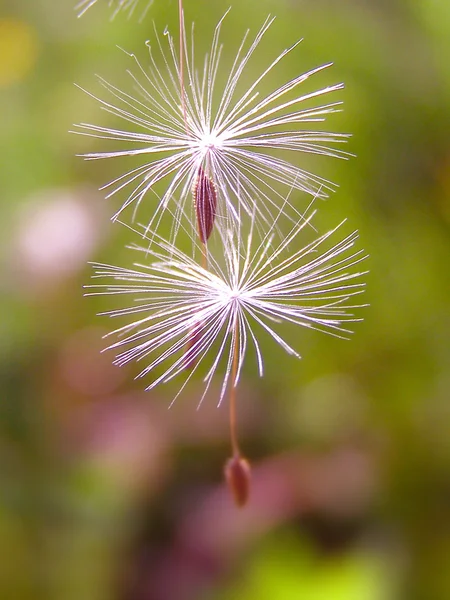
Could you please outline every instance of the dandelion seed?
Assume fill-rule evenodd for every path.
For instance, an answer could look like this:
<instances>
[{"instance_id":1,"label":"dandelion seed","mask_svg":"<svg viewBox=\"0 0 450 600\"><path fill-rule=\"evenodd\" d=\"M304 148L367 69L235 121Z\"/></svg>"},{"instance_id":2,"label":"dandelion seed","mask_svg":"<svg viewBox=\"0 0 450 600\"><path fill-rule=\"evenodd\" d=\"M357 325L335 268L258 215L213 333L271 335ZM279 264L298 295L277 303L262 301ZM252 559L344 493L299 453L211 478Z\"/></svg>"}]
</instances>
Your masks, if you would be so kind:
<instances>
[{"instance_id":1,"label":"dandelion seed","mask_svg":"<svg viewBox=\"0 0 450 600\"><path fill-rule=\"evenodd\" d=\"M81 122L73 132L115 143L115 149L84 154L86 159L93 160L130 156L139 161L134 168L120 175L105 185L109 197L120 193L125 195L125 200L113 219L131 204L135 213L142 201L150 192L159 198L147 229L157 230L163 211L170 206L175 225L171 241L175 241L182 215L190 213L188 198L193 186L201 190L200 181L210 188L203 198L219 205L221 215L236 219L239 212L254 215L261 224L269 225L288 189L297 189L313 195L326 196L334 185L287 160L297 161L298 152L346 158L346 152L329 146L344 142L348 135L304 128L306 124L323 122L326 116L339 111L340 102L320 103L320 99L342 88L342 84L332 85L302 94L299 89L304 82L331 65L326 64L297 76L267 94L263 88L282 60L297 49L299 41L283 51L265 68L259 70L251 60L274 19L269 17L252 40L247 30L235 54L231 67L222 84L219 77L223 72L223 48L220 39L223 17L215 29L210 52L205 56L200 74L196 65L193 26L189 39L182 28L182 48L187 63L181 68L174 38L166 31L162 39L155 33L155 43L148 42L149 61L142 64L134 54L129 54L132 65L128 72L132 85L129 90L122 89L100 77L99 81L109 96L98 97L88 92L106 111L124 124L118 128ZM295 222L300 213L289 203L285 203L285 210ZM205 221L205 239L211 226L209 211ZM180 79L184 79L183 94L180 89ZM160 182L165 191L158 196ZM260 198L255 210L254 197Z\"/></svg>"},{"instance_id":2,"label":"dandelion seed","mask_svg":"<svg viewBox=\"0 0 450 600\"><path fill-rule=\"evenodd\" d=\"M201 266L190 256L152 231L148 246L132 245L131 249L142 254L144 260L130 269L95 263L93 277L104 281L88 286L90 295L131 296L132 302L103 314L129 321L111 333L116 339L108 348L117 352L115 364L123 365L132 361L147 362L138 377L154 374L153 381L145 388L149 391L160 383L167 382L184 373L185 377L175 401L195 372L202 368L204 387L199 403L201 404L221 363L224 363L224 373L218 400L219 406L229 389L230 427L233 453L225 468L227 483L238 506L243 506L248 498L250 483L250 468L241 453L237 439L236 388L249 347L253 347L259 374L263 375L264 362L259 335L267 335L289 354L300 357L278 330L282 323L318 330L339 337L348 337L348 324L359 320L352 311L364 305L353 305L350 299L363 291L362 272L354 269L365 257L363 251L354 249L357 238L356 232L334 242L339 226L296 250L291 248L299 243L297 238L313 217L313 212L309 217L299 220L283 240L274 244L277 218L264 237L256 242L254 219L250 218L249 232L244 236L244 219L239 219L240 228L219 229L221 242L210 248L208 269Z\"/></svg>"},{"instance_id":3,"label":"dandelion seed","mask_svg":"<svg viewBox=\"0 0 450 600\"><path fill-rule=\"evenodd\" d=\"M146 2L141 2L141 0L100 0L100 3L108 3L108 7L112 9L112 19L121 11L128 12L128 16L131 17L139 4L146 4L141 14L141 19L144 18L149 8L153 2L153 0L146 0ZM91 8L99 2L99 0L81 0L76 4L75 9L80 17L84 14Z\"/></svg>"}]
</instances>

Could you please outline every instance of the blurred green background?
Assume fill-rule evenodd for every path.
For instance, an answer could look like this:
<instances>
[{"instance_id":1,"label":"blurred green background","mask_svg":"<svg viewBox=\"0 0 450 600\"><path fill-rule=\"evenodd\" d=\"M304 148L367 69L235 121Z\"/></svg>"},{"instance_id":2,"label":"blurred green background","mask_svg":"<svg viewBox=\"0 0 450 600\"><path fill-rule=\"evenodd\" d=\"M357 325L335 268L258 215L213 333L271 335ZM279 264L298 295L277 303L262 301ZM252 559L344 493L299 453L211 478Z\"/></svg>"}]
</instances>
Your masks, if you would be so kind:
<instances>
[{"instance_id":1,"label":"blurred green background","mask_svg":"<svg viewBox=\"0 0 450 600\"><path fill-rule=\"evenodd\" d=\"M213 390L198 412L195 389L166 410L175 387L144 393L131 368L113 368L110 355L99 354L108 323L94 315L108 304L83 298L82 286L90 276L87 260L121 261L127 236L108 221L119 201L105 201L98 187L120 173L120 165L111 162L87 163L74 155L94 148L91 140L66 133L75 122L107 123L107 115L72 83L96 92L95 72L119 84L128 65L116 45L145 56L144 41L168 25L176 33L177 1L155 0L142 22L121 13L112 23L105 0L77 21L72 0L3 0L0 16L1 187L0 452L0 598L7 600L242 600L448 600L450 596L450 344L449 276L450 170L450 2L442 0L238 0L222 32L226 50L234 52L247 26L255 33L268 13L277 15L268 46L257 54L261 65L301 36L306 39L277 72L281 82L330 59L336 64L321 82L345 82L345 112L330 119L329 129L354 134L347 148L358 157L349 161L301 159L306 166L341 185L338 192L320 206L323 227L348 217L371 256L366 299L370 304L350 343L300 330L296 344L304 359L299 362L265 342L268 369L262 381L249 364L240 391L241 442L254 467L252 500L244 510L235 510L222 482L223 464L229 453L226 404L217 409ZM229 6L229 0L185 0L186 21L193 21L206 49L215 24Z\"/></svg>"}]
</instances>

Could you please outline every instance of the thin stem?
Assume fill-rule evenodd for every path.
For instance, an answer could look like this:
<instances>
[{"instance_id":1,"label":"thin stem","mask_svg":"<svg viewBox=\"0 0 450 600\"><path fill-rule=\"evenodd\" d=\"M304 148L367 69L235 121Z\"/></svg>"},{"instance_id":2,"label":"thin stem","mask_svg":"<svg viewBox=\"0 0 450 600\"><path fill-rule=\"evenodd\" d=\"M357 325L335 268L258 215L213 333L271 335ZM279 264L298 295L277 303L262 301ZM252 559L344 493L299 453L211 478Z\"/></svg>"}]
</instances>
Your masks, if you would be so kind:
<instances>
[{"instance_id":1,"label":"thin stem","mask_svg":"<svg viewBox=\"0 0 450 600\"><path fill-rule=\"evenodd\" d=\"M185 95L184 72L184 62L185 58L184 53L184 42L185 38L184 19L183 0L179 0L179 25L180 67L180 90L181 102L184 124L185 122L186 131L188 131L188 127L186 109Z\"/></svg>"},{"instance_id":2,"label":"thin stem","mask_svg":"<svg viewBox=\"0 0 450 600\"><path fill-rule=\"evenodd\" d=\"M238 320L236 317L234 341L233 359L230 383L229 410L230 431L231 439L231 444L234 457L240 457L241 454L238 441L237 432L236 398L236 389L235 380L237 375L239 348L239 329Z\"/></svg>"}]
</instances>

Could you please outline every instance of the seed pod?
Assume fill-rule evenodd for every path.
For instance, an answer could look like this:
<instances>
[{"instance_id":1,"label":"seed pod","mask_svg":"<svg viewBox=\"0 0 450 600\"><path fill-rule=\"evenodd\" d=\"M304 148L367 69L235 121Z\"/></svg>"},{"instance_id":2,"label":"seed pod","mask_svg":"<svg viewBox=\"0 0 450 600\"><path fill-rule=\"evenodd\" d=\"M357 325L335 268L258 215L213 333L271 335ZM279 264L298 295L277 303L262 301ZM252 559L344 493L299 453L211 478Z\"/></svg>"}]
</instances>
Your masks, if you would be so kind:
<instances>
[{"instance_id":1,"label":"seed pod","mask_svg":"<svg viewBox=\"0 0 450 600\"><path fill-rule=\"evenodd\" d=\"M194 204L197 220L199 235L201 242L205 244L210 237L214 224L217 206L217 194L215 185L212 179L205 173L204 169L200 166L192 189Z\"/></svg>"},{"instance_id":2,"label":"seed pod","mask_svg":"<svg viewBox=\"0 0 450 600\"><path fill-rule=\"evenodd\" d=\"M251 471L249 462L237 454L234 457L228 460L225 466L225 476L227 484L233 496L235 503L238 507L243 507L247 502L249 497L250 491Z\"/></svg>"},{"instance_id":3,"label":"seed pod","mask_svg":"<svg viewBox=\"0 0 450 600\"><path fill-rule=\"evenodd\" d=\"M190 370L194 368L198 359L196 353L198 349L197 344L201 338L203 327L203 322L200 322L192 328L189 334L189 337L186 345L184 359L183 357L184 369Z\"/></svg>"}]
</instances>

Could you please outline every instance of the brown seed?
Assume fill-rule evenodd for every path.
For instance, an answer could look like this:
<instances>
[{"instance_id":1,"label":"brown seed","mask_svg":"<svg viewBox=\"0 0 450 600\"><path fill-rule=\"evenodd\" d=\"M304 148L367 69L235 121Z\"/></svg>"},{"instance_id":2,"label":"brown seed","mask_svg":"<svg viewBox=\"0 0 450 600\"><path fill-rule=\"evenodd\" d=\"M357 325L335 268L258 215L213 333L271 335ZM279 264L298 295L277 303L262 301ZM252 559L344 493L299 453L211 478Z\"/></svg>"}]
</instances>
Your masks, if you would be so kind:
<instances>
[{"instance_id":1,"label":"brown seed","mask_svg":"<svg viewBox=\"0 0 450 600\"><path fill-rule=\"evenodd\" d=\"M225 476L227 484L233 496L235 503L238 507L242 507L247 503L250 493L251 471L249 462L245 459L237 455L227 461L225 468Z\"/></svg>"},{"instance_id":2,"label":"brown seed","mask_svg":"<svg viewBox=\"0 0 450 600\"><path fill-rule=\"evenodd\" d=\"M213 228L216 214L217 204L217 194L215 185L212 179L205 173L204 169L200 166L192 190L198 226L199 236L202 243L206 243L210 236Z\"/></svg>"},{"instance_id":3,"label":"brown seed","mask_svg":"<svg viewBox=\"0 0 450 600\"><path fill-rule=\"evenodd\" d=\"M194 368L197 362L198 358L196 354L198 350L197 344L201 338L203 327L203 322L200 322L192 328L189 334L189 338L186 345L184 358L183 359L185 369L190 370Z\"/></svg>"}]
</instances>

